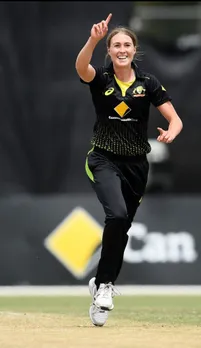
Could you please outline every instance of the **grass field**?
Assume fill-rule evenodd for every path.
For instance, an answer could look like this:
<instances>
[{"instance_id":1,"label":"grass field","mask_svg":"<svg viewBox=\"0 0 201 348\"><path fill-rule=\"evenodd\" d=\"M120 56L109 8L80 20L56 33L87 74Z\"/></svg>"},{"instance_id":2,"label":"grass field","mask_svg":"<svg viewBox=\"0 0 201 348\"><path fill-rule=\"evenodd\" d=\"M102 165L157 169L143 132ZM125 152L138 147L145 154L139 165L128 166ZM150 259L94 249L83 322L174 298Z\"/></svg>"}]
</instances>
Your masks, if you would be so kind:
<instances>
[{"instance_id":1,"label":"grass field","mask_svg":"<svg viewBox=\"0 0 201 348\"><path fill-rule=\"evenodd\" d=\"M0 297L0 348L94 348L110 347L111 348L201 348L201 296L119 296L114 299L115 309L109 314L109 318L105 326L100 328L92 325L88 316L88 310L90 302L90 297L86 296L52 297L26 297Z\"/></svg>"}]
</instances>

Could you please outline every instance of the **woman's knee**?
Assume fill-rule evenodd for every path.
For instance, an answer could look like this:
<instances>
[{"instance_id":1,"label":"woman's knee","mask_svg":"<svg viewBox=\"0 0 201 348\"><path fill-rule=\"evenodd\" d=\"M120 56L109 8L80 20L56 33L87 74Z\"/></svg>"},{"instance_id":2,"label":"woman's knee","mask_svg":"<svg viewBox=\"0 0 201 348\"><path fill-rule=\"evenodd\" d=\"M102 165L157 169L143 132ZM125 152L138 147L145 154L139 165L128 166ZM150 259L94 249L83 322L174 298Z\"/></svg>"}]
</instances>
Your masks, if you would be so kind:
<instances>
[{"instance_id":1,"label":"woman's knee","mask_svg":"<svg viewBox=\"0 0 201 348\"><path fill-rule=\"evenodd\" d=\"M112 222L116 224L118 225L116 226L120 226L122 225L126 227L126 229L129 229L131 226L130 218L129 218L127 210L123 208L113 210L110 214L107 214L106 219L106 223Z\"/></svg>"},{"instance_id":2,"label":"woman's knee","mask_svg":"<svg viewBox=\"0 0 201 348\"><path fill-rule=\"evenodd\" d=\"M111 210L111 209L107 212L106 217L106 218L118 220L127 220L128 218L128 213L126 208L121 206L117 207L116 205L116 207Z\"/></svg>"}]
</instances>

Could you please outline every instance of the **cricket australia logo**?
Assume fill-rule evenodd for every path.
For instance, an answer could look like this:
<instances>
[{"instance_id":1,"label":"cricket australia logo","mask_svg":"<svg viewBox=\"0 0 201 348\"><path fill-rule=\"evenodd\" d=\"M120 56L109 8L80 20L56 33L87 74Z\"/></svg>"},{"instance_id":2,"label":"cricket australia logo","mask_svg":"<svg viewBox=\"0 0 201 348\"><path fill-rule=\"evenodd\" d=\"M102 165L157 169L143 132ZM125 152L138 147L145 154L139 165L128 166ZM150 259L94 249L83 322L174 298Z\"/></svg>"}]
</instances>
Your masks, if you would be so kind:
<instances>
[{"instance_id":1,"label":"cricket australia logo","mask_svg":"<svg viewBox=\"0 0 201 348\"><path fill-rule=\"evenodd\" d=\"M145 95L146 90L143 86L139 86L135 88L132 93L133 95L133 97L144 97Z\"/></svg>"}]
</instances>

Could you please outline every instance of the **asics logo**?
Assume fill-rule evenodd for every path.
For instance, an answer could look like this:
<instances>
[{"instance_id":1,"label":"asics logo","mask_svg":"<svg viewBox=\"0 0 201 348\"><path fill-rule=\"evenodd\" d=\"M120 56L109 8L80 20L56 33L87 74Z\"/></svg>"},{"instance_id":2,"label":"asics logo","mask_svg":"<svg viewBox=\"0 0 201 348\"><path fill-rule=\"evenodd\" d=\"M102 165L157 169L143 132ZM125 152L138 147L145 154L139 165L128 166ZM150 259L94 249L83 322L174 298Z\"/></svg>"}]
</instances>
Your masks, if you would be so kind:
<instances>
[{"instance_id":1,"label":"asics logo","mask_svg":"<svg viewBox=\"0 0 201 348\"><path fill-rule=\"evenodd\" d=\"M104 94L106 95L104 96L108 96L114 92L114 88L112 87L111 87L107 90L106 90Z\"/></svg>"}]
</instances>

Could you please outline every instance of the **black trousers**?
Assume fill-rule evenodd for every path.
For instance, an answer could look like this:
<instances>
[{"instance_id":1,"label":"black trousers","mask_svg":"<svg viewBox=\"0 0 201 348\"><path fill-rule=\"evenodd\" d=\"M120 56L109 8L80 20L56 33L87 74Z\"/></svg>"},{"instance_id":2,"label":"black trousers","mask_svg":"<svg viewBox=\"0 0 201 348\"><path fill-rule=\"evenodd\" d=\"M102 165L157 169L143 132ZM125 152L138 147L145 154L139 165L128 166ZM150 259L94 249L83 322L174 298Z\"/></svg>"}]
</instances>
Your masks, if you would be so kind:
<instances>
[{"instance_id":1,"label":"black trousers","mask_svg":"<svg viewBox=\"0 0 201 348\"><path fill-rule=\"evenodd\" d=\"M96 278L96 282L97 288L102 283L112 282L114 284L120 272L122 266L124 253L128 239L127 233L130 227L145 191L147 181L149 165L146 155L140 156L121 156L113 154L107 151L96 147L88 153L86 161L86 171L98 199L102 205L105 213L105 225L103 233L101 255L97 269Z\"/></svg>"}]
</instances>

